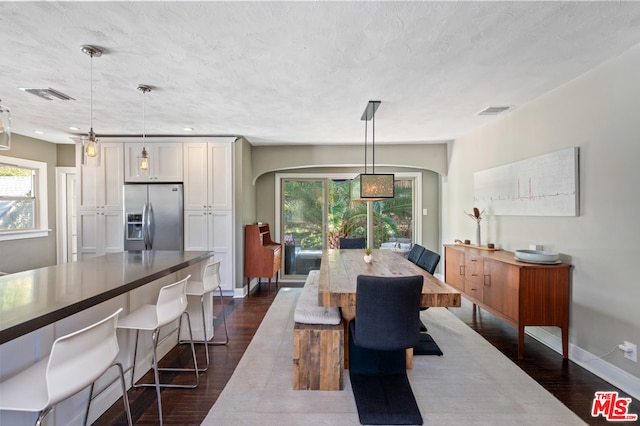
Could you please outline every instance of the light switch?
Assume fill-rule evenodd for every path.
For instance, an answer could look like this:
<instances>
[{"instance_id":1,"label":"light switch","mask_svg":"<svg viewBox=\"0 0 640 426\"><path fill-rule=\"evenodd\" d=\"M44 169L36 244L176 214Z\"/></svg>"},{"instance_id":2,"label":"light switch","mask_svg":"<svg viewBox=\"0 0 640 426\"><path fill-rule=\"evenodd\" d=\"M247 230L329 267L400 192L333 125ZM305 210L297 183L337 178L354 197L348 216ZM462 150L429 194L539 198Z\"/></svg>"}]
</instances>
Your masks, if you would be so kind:
<instances>
[{"instance_id":1,"label":"light switch","mask_svg":"<svg viewBox=\"0 0 640 426\"><path fill-rule=\"evenodd\" d=\"M425 207L423 210L423 215L426 216L427 216L427 210Z\"/></svg>"}]
</instances>

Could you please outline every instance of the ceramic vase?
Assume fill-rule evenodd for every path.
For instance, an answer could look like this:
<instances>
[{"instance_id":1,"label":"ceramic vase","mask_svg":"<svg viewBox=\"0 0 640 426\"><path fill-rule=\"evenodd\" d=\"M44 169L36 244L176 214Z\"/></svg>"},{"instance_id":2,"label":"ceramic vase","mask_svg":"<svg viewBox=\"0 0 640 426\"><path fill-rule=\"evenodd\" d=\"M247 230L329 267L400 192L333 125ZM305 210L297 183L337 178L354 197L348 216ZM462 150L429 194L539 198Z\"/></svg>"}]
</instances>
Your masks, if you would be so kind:
<instances>
[{"instance_id":1,"label":"ceramic vase","mask_svg":"<svg viewBox=\"0 0 640 426\"><path fill-rule=\"evenodd\" d=\"M477 246L481 246L481 231L480 222L477 222L476 235L476 244Z\"/></svg>"},{"instance_id":2,"label":"ceramic vase","mask_svg":"<svg viewBox=\"0 0 640 426\"><path fill-rule=\"evenodd\" d=\"M364 255L364 261L367 263L371 263L372 261L372 255Z\"/></svg>"}]
</instances>

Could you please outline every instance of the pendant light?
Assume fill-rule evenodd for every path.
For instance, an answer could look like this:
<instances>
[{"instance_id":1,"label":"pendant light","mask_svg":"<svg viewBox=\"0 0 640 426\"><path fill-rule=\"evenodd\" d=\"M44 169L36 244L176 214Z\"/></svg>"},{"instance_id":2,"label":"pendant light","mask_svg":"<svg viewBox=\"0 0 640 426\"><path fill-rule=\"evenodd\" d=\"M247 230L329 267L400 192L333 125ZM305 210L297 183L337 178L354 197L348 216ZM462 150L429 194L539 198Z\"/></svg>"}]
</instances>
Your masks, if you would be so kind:
<instances>
[{"instance_id":1,"label":"pendant light","mask_svg":"<svg viewBox=\"0 0 640 426\"><path fill-rule=\"evenodd\" d=\"M11 143L11 117L9 108L2 105L0 105L0 150L9 150Z\"/></svg>"},{"instance_id":2,"label":"pendant light","mask_svg":"<svg viewBox=\"0 0 640 426\"><path fill-rule=\"evenodd\" d=\"M90 129L87 135L81 138L82 148L82 165L96 167L100 165L100 150L98 144L98 140L93 129L93 58L102 56L103 52L97 47L89 45L83 45L81 49L83 53L89 55L91 59L90 97Z\"/></svg>"},{"instance_id":3,"label":"pendant light","mask_svg":"<svg viewBox=\"0 0 640 426\"><path fill-rule=\"evenodd\" d=\"M365 156L364 169L364 173L356 177L352 185L352 199L359 200L371 201L388 198L394 198L394 174L375 174L375 114L380 105L381 101L369 101L361 118L365 123L365 139L364 150ZM368 121L372 121L372 173L367 173L367 135Z\"/></svg>"},{"instance_id":4,"label":"pendant light","mask_svg":"<svg viewBox=\"0 0 640 426\"><path fill-rule=\"evenodd\" d=\"M143 122L142 145L142 151L138 157L137 176L140 177L148 177L150 172L150 158L146 149L145 132L145 101L144 103L145 94L151 91L151 86L141 84L136 88L141 91L143 100L142 105L143 105L142 112Z\"/></svg>"}]
</instances>

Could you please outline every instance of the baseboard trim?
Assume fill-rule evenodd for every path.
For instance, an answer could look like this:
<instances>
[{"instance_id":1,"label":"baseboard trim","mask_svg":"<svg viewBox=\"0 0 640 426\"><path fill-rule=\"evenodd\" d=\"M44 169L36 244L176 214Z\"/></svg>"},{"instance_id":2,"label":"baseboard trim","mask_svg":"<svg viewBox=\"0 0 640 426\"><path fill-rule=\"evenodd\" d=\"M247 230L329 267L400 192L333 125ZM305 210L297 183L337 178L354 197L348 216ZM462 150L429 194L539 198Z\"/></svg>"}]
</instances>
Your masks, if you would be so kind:
<instances>
[{"instance_id":1,"label":"baseboard trim","mask_svg":"<svg viewBox=\"0 0 640 426\"><path fill-rule=\"evenodd\" d=\"M640 400L640 378L636 377L576 345L569 344L569 359L597 376L627 393L635 399ZM562 352L562 346L560 337L551 333L542 327L528 327L524 332L549 347L561 355Z\"/></svg>"}]
</instances>

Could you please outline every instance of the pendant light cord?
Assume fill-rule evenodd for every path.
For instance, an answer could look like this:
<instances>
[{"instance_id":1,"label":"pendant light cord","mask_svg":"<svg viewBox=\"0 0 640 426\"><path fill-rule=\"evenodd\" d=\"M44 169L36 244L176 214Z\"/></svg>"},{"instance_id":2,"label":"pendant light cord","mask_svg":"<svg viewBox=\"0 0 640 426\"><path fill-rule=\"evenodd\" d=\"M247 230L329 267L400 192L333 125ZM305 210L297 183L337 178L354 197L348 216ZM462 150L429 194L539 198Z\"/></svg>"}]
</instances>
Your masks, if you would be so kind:
<instances>
[{"instance_id":1,"label":"pendant light cord","mask_svg":"<svg viewBox=\"0 0 640 426\"><path fill-rule=\"evenodd\" d=\"M90 54L90 125L91 133L93 133L93 58L94 54L92 51Z\"/></svg>"},{"instance_id":2,"label":"pendant light cord","mask_svg":"<svg viewBox=\"0 0 640 426\"><path fill-rule=\"evenodd\" d=\"M372 173L375 174L375 112L372 108Z\"/></svg>"},{"instance_id":3,"label":"pendant light cord","mask_svg":"<svg viewBox=\"0 0 640 426\"><path fill-rule=\"evenodd\" d=\"M364 150L364 174L367 174L367 136L368 122L365 118L364 123L365 121L365 131Z\"/></svg>"},{"instance_id":4,"label":"pendant light cord","mask_svg":"<svg viewBox=\"0 0 640 426\"><path fill-rule=\"evenodd\" d=\"M142 136L143 146L143 151L146 147L145 140L146 128L145 109L145 98L146 90L142 90L143 98L143 103L142 101L143 109L143 132Z\"/></svg>"}]
</instances>

